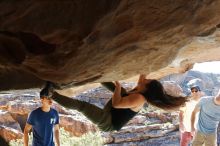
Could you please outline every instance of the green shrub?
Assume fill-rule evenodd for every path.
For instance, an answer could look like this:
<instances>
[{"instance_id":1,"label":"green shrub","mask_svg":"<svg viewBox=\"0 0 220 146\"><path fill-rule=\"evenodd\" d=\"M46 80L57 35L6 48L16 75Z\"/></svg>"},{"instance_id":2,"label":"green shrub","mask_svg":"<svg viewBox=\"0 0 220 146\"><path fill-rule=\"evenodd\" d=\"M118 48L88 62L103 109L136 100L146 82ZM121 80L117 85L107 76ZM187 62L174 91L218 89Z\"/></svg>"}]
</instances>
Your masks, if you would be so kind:
<instances>
[{"instance_id":1,"label":"green shrub","mask_svg":"<svg viewBox=\"0 0 220 146\"><path fill-rule=\"evenodd\" d=\"M91 132L87 133L80 137L71 137L69 133L64 130L64 128L61 128L60 131L62 134L60 134L60 136L61 146L102 146L103 144L103 138L101 136L100 132L92 133Z\"/></svg>"},{"instance_id":2,"label":"green shrub","mask_svg":"<svg viewBox=\"0 0 220 146\"><path fill-rule=\"evenodd\" d=\"M60 128L60 140L61 146L102 146L103 144L103 138L101 136L100 132L92 133L90 132L80 137L73 137L68 133L70 132L65 131L64 128ZM10 141L9 145L12 146L23 146L23 140L21 139L16 139L18 140L14 140ZM31 145L32 141L32 132L29 136L29 145Z\"/></svg>"}]
</instances>

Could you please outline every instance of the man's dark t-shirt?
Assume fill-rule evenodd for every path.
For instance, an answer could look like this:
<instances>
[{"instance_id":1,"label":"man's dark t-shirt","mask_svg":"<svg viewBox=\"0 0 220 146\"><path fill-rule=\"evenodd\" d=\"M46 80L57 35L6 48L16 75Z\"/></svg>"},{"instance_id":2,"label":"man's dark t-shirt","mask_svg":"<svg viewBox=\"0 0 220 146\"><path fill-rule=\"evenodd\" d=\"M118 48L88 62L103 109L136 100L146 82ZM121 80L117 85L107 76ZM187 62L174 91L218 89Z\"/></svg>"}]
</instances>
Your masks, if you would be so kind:
<instances>
[{"instance_id":1,"label":"man's dark t-shirt","mask_svg":"<svg viewBox=\"0 0 220 146\"><path fill-rule=\"evenodd\" d=\"M36 109L30 113L30 114L27 121L28 124L32 125L33 135L33 139L32 146L54 146L53 137L53 129L54 125L59 124L59 118L58 113L55 109L51 108L49 112L45 112L40 108L38 108Z\"/></svg>"}]
</instances>

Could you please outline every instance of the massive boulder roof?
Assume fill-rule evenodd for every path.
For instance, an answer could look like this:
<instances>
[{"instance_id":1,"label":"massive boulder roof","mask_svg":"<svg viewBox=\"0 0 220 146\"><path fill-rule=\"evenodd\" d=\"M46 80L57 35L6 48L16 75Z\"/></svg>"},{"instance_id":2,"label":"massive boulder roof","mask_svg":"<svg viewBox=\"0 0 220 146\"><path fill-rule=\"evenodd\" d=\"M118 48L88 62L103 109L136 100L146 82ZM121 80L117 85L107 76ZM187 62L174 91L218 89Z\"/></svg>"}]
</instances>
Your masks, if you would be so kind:
<instances>
[{"instance_id":1,"label":"massive boulder roof","mask_svg":"<svg viewBox=\"0 0 220 146\"><path fill-rule=\"evenodd\" d=\"M186 1L188 0L140 0L136 1L122 0L97 0L89 1L67 0L63 1L57 0L45 0L41 1L31 0L23 0L15 1L1 0L0 5L0 78L1 82L0 86L0 90L19 89L38 87L42 85L46 79L61 85L71 83L74 85L83 85L88 83L119 80L128 78L141 73L146 73L151 78L159 78L172 73L184 72L192 67L195 62L202 62L216 60L220 60L220 31L219 27L220 21L220 0Z\"/></svg>"}]
</instances>

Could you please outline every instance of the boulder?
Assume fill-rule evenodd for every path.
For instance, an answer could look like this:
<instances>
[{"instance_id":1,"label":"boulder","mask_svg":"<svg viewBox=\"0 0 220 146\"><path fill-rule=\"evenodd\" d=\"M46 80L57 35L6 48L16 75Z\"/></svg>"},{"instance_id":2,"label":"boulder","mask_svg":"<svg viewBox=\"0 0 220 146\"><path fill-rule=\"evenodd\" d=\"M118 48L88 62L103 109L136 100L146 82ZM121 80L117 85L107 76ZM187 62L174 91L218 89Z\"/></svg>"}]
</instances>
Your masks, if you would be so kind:
<instances>
[{"instance_id":1,"label":"boulder","mask_svg":"<svg viewBox=\"0 0 220 146\"><path fill-rule=\"evenodd\" d=\"M112 1L106 0L82 1L66 1L54 0L52 4L50 0L39 1L33 0L23 0L18 2L3 0L0 3L0 16L1 20L0 29L0 79L1 81L0 90L21 89L26 89L36 87L42 87L46 80L55 82L58 88L74 86L79 86L87 84L126 79L142 73L146 74L151 78L160 78L173 73L182 73L192 68L194 63L216 60L220 60L219 52L220 38L219 40L220 14L220 0L214 0L192 1L180 0L176 1L170 0L163 1L141 0L137 1L117 0Z\"/></svg>"},{"instance_id":2,"label":"boulder","mask_svg":"<svg viewBox=\"0 0 220 146\"><path fill-rule=\"evenodd\" d=\"M84 118L82 117L84 116L81 116L77 115L79 116L64 115L60 114L59 117L60 115L60 125L62 128L63 126L65 130L69 132L72 136L76 136L79 137L89 132L96 132L98 130L96 126L89 121Z\"/></svg>"}]
</instances>

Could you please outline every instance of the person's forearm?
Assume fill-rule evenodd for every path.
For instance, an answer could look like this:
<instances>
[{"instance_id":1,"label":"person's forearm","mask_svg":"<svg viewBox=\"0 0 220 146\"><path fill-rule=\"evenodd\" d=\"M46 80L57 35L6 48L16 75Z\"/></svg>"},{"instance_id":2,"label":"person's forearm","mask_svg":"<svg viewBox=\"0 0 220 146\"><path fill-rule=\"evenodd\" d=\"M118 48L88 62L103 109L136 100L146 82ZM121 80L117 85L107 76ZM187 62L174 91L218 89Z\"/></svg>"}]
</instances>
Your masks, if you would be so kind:
<instances>
[{"instance_id":1,"label":"person's forearm","mask_svg":"<svg viewBox=\"0 0 220 146\"><path fill-rule=\"evenodd\" d=\"M146 77L146 75L144 74L140 74L138 81L138 83L141 83Z\"/></svg>"},{"instance_id":2,"label":"person's forearm","mask_svg":"<svg viewBox=\"0 0 220 146\"><path fill-rule=\"evenodd\" d=\"M24 132L24 146L28 146L29 137L28 136L28 132Z\"/></svg>"},{"instance_id":3,"label":"person's forearm","mask_svg":"<svg viewBox=\"0 0 220 146\"><path fill-rule=\"evenodd\" d=\"M179 129L180 131L184 131L183 118L183 113L184 112L180 111L179 116Z\"/></svg>"},{"instance_id":4,"label":"person's forearm","mask_svg":"<svg viewBox=\"0 0 220 146\"><path fill-rule=\"evenodd\" d=\"M100 84L109 90L109 91L114 92L115 90L115 84L112 82L103 82ZM122 97L125 96L127 96L127 92L125 88L121 87L121 93L120 93Z\"/></svg>"},{"instance_id":5,"label":"person's forearm","mask_svg":"<svg viewBox=\"0 0 220 146\"><path fill-rule=\"evenodd\" d=\"M197 113L193 112L192 111L191 120L191 129L195 129L194 125L195 121L195 114Z\"/></svg>"},{"instance_id":6,"label":"person's forearm","mask_svg":"<svg viewBox=\"0 0 220 146\"><path fill-rule=\"evenodd\" d=\"M112 103L114 107L117 107L118 103L120 103L121 99L122 98L120 92L121 94L121 90L119 88L115 88L115 89L112 99Z\"/></svg>"},{"instance_id":7,"label":"person's forearm","mask_svg":"<svg viewBox=\"0 0 220 146\"><path fill-rule=\"evenodd\" d=\"M55 133L55 138L57 146L60 146L59 134L59 130L56 130Z\"/></svg>"},{"instance_id":8,"label":"person's forearm","mask_svg":"<svg viewBox=\"0 0 220 146\"><path fill-rule=\"evenodd\" d=\"M183 123L183 113L181 111L179 114L179 122L182 123Z\"/></svg>"}]
</instances>

